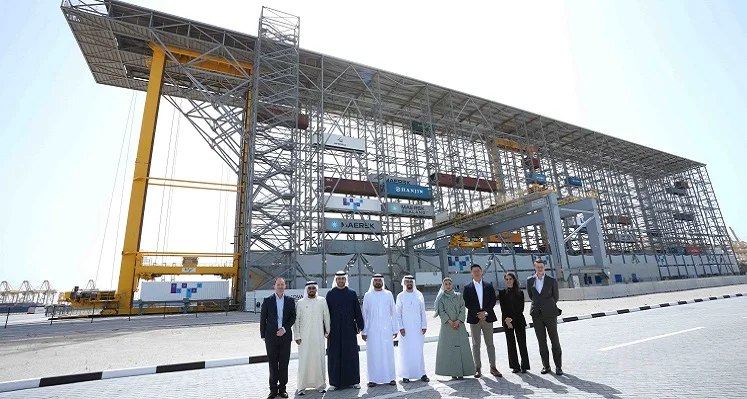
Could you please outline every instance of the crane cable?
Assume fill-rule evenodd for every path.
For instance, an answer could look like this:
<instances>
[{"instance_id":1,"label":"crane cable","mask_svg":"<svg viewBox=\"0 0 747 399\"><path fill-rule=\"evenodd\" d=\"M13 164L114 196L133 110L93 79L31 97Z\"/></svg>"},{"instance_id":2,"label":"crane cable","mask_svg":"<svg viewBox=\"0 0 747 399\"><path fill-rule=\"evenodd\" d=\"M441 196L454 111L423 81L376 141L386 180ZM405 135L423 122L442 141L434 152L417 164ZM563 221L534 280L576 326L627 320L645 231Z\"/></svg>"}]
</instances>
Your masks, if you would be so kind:
<instances>
[{"instance_id":1,"label":"crane cable","mask_svg":"<svg viewBox=\"0 0 747 399\"><path fill-rule=\"evenodd\" d=\"M165 227L164 240L164 248L168 248L171 217L172 212L173 194L173 187L169 187L169 198L167 204L167 210ZM180 134L181 114L177 120L176 133L174 148L171 167L171 173L169 178L173 180L175 175L176 165L176 160L178 152L179 140ZM181 110L182 103L183 99L179 99L179 109Z\"/></svg>"},{"instance_id":2,"label":"crane cable","mask_svg":"<svg viewBox=\"0 0 747 399\"><path fill-rule=\"evenodd\" d=\"M224 211L224 221L223 230L222 247L225 248L226 244L226 238L228 234L228 211L227 211L229 204L229 196L232 194L228 191L225 196ZM228 183L230 181L231 171L227 164L223 166L226 168L226 179L225 183ZM229 261L233 264L233 258Z\"/></svg>"},{"instance_id":3,"label":"crane cable","mask_svg":"<svg viewBox=\"0 0 747 399\"><path fill-rule=\"evenodd\" d=\"M171 154L172 144L174 133L174 124L176 117L176 107L173 107L168 147L167 158L165 167L164 176L169 176L169 169L171 158ZM161 234L161 229L163 220L164 202L168 194L167 191L172 189L169 187L162 192L158 227L156 248L156 252L160 252ZM167 213L169 213L170 208L167 208ZM164 233L164 241L165 241L166 235ZM162 256L161 260L163 261L164 257ZM166 229L164 225L164 232ZM165 242L164 243L164 250L165 248ZM173 167L172 170L173 173ZM156 259L157 262L157 256Z\"/></svg>"},{"instance_id":4,"label":"crane cable","mask_svg":"<svg viewBox=\"0 0 747 399\"><path fill-rule=\"evenodd\" d=\"M122 215L123 202L125 195L125 191L126 185L124 180L127 172L127 167L129 160L132 131L134 128L134 111L136 108L137 100L135 97L132 108L133 114L133 120L130 125L128 138L127 141L127 147L125 163L125 170L123 174L122 191L121 189L119 208L117 213L118 217L115 240L115 247L116 247L119 237ZM115 265L117 254L115 250L112 257L110 285L113 289L113 278L115 269Z\"/></svg>"},{"instance_id":5,"label":"crane cable","mask_svg":"<svg viewBox=\"0 0 747 399\"><path fill-rule=\"evenodd\" d=\"M217 254L219 251L219 247L221 247L221 223L222 219L223 203L224 192L220 190L218 201L218 215L217 219L216 240L215 253ZM220 182L224 184L225 169L225 165L221 162L221 175ZM216 255L216 265L220 261ZM227 212L227 209L224 210Z\"/></svg>"},{"instance_id":6,"label":"crane cable","mask_svg":"<svg viewBox=\"0 0 747 399\"><path fill-rule=\"evenodd\" d=\"M106 218L103 236L98 259L94 282L94 285L98 285L98 277L102 260L109 220L111 215L111 210L116 189L116 184L118 179L119 173L125 141L129 134L130 130L127 126L131 125L134 114L135 92L133 91L126 121L125 129L123 133L122 141L120 147L120 151L116 168L115 175Z\"/></svg>"}]
</instances>

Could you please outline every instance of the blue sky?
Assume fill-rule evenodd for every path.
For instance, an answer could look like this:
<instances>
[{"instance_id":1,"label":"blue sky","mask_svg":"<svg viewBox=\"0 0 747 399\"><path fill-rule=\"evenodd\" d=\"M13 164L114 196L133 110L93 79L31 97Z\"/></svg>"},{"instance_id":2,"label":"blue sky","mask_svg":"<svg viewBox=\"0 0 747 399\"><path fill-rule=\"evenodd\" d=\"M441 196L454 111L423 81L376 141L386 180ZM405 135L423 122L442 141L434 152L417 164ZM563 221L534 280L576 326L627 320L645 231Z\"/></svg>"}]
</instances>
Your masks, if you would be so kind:
<instances>
[{"instance_id":1,"label":"blue sky","mask_svg":"<svg viewBox=\"0 0 747 399\"><path fill-rule=\"evenodd\" d=\"M262 2L212 1L210 7L199 1L141 0L133 3L255 35L261 4L301 16L302 47L446 86L706 163L727 224L747 240L747 214L743 210L747 193L741 180L747 165L743 157L747 147L740 118L747 108L747 60L747 3L738 1L491 2L462 2L459 7L429 8L407 2L382 1L358 9L342 2L267 1ZM15 286L27 278L35 286L48 278L58 290L67 290L98 276L98 285L106 289L117 277L124 222L118 223L119 203L127 207L143 94L135 95L135 117L128 123L132 92L95 84L56 1L30 1L8 3L0 17L0 72L5 79L0 105L5 111L0 131L0 278ZM163 190L150 190L143 241L145 247L175 250L230 251L232 197L208 192L188 194L174 190L168 232L161 206ZM230 182L221 164L193 130L180 125L175 178ZM155 175L166 176L177 130L171 106L161 106L153 169ZM119 159L124 135L132 124L129 160ZM113 198L112 192L118 160L120 167ZM110 200L113 210L107 224Z\"/></svg>"}]
</instances>

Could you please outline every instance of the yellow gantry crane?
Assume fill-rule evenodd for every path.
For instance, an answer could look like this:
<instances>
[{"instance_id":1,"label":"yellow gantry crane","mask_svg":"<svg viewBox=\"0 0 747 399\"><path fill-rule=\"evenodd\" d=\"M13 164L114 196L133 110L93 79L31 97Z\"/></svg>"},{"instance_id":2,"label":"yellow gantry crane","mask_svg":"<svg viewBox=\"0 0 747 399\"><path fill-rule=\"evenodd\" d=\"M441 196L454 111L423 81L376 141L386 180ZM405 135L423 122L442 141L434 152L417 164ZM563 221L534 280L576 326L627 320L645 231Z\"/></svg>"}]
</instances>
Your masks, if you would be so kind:
<instances>
[{"instance_id":1,"label":"yellow gantry crane","mask_svg":"<svg viewBox=\"0 0 747 399\"><path fill-rule=\"evenodd\" d=\"M235 192L239 195L239 209L243 209L244 189L241 185L171 179L151 176L151 165L156 125L167 63L176 63L218 74L246 77L253 72L252 65L214 55L204 55L194 51L153 43L147 43L154 54L146 63L149 68L149 75L140 131L121 259L119 278L116 291L99 291L91 279L82 291L76 287L72 291L60 293L58 301L71 304L73 308L100 308L102 315L127 315L141 310L133 309L133 297L141 280L150 280L165 275L215 275L232 281L234 299L238 299L242 285L239 281L239 253L154 252L141 250L141 239L144 213L148 187L155 186ZM156 265L148 263L148 257L183 257L182 265ZM228 259L230 265L199 265L199 257ZM179 308L150 307L141 311L144 313L178 312ZM243 160L241 167L246 172L248 148L242 148ZM237 248L242 248L243 232L239 231ZM248 115L251 96L247 93L246 115ZM208 306L196 306L195 310L213 310ZM250 122L248 116L244 127L248 129ZM240 230L244 221L239 220L238 225Z\"/></svg>"}]
</instances>

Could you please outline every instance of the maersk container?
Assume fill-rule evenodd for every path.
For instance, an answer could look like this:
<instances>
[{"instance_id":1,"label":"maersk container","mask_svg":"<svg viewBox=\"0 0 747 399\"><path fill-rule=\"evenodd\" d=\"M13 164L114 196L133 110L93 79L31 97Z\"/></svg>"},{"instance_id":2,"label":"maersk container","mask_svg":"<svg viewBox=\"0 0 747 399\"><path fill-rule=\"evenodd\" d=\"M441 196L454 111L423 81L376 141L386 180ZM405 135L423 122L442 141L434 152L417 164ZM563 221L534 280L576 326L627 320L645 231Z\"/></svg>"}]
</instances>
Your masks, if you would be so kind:
<instances>
[{"instance_id":1,"label":"maersk container","mask_svg":"<svg viewBox=\"0 0 747 399\"><path fill-rule=\"evenodd\" d=\"M578 177L572 176L568 177L567 177L566 181L569 186L580 187L582 187L582 179Z\"/></svg>"},{"instance_id":2,"label":"maersk container","mask_svg":"<svg viewBox=\"0 0 747 399\"><path fill-rule=\"evenodd\" d=\"M220 281L187 281L163 282L143 281L141 285L140 294L140 300L146 302L170 301L180 302L184 299L188 299L193 301L212 300L224 300L230 296L228 279Z\"/></svg>"}]
</instances>

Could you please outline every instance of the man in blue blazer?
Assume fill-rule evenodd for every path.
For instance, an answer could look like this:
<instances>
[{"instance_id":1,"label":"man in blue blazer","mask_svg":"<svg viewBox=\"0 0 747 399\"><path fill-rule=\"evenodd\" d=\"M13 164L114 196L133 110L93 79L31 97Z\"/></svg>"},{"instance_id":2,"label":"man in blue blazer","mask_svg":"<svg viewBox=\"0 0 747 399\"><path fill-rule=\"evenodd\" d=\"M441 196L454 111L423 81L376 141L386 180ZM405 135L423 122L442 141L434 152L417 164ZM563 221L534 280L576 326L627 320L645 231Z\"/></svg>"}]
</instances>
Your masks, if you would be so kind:
<instances>
[{"instance_id":1,"label":"man in blue blazer","mask_svg":"<svg viewBox=\"0 0 747 399\"><path fill-rule=\"evenodd\" d=\"M295 303L294 299L284 295L286 285L284 279L279 277L275 281L274 288L276 292L265 298L261 306L260 325L260 331L261 337L265 342L270 372L269 382L270 390L269 399L279 396L284 399L289 397L286 388L288 380L288 367L291 350L292 334L292 326L295 322L296 316Z\"/></svg>"}]
</instances>

